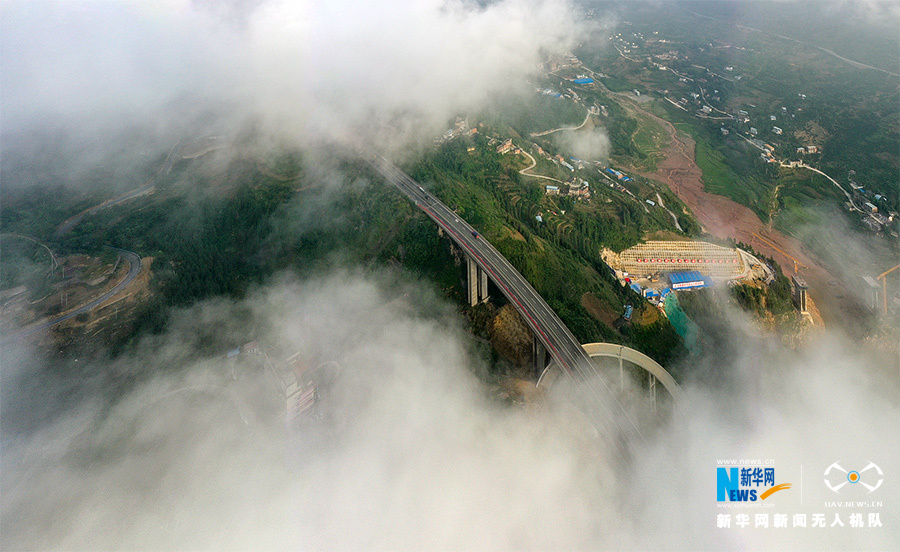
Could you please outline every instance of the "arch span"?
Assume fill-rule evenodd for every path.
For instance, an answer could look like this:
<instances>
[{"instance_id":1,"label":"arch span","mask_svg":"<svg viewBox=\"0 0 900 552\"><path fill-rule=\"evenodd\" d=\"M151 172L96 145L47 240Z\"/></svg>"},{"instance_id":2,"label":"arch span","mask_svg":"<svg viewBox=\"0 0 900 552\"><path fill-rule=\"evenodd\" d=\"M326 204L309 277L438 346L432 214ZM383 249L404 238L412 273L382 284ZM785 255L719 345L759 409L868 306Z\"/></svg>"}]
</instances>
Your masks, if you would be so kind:
<instances>
[{"instance_id":1,"label":"arch span","mask_svg":"<svg viewBox=\"0 0 900 552\"><path fill-rule=\"evenodd\" d=\"M621 365L624 360L640 367L658 381L673 399L676 403L683 400L684 393L671 375L665 368L648 356L638 351L622 345L607 343L591 343L582 345L585 351L591 358L598 357L618 358ZM557 365L553 361L542 373L537 385L542 386L550 385L555 378L554 371Z\"/></svg>"}]
</instances>

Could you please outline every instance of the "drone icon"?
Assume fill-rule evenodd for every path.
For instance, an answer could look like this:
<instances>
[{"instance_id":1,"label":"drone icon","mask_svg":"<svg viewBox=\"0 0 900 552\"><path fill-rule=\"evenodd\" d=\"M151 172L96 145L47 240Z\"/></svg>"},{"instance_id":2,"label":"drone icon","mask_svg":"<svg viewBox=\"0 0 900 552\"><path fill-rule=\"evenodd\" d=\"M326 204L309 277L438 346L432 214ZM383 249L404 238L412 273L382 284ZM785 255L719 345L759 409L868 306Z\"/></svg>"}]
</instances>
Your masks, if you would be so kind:
<instances>
[{"instance_id":1,"label":"drone icon","mask_svg":"<svg viewBox=\"0 0 900 552\"><path fill-rule=\"evenodd\" d=\"M826 469L824 475L828 476L832 469L846 473L846 480L834 485L828 479L824 479L825 485L834 492L837 492L848 483L853 484L859 483L868 489L870 493L874 491L880 487L883 481L883 477L879 477L877 481L873 486L861 481L863 473L874 468L878 475L883 476L883 472L879 466L871 462L863 469L858 471L849 471L840 466L837 461L835 462Z\"/></svg>"}]
</instances>

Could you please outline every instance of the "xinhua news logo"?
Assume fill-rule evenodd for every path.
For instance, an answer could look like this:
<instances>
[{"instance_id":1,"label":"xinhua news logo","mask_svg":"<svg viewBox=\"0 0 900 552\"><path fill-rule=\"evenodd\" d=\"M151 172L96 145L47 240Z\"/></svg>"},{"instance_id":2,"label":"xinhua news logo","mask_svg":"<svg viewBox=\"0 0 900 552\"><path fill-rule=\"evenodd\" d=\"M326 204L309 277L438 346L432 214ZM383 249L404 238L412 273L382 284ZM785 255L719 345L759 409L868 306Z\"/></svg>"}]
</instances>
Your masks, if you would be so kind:
<instances>
[{"instance_id":1,"label":"xinhua news logo","mask_svg":"<svg viewBox=\"0 0 900 552\"><path fill-rule=\"evenodd\" d=\"M722 502L726 501L737 502L753 502L766 499L776 492L792 488L790 483L775 484L775 468L747 467L733 467L729 468L717 467L717 501Z\"/></svg>"},{"instance_id":2,"label":"xinhua news logo","mask_svg":"<svg viewBox=\"0 0 900 552\"><path fill-rule=\"evenodd\" d=\"M849 471L840 466L839 462L835 462L828 467L824 473L825 478L824 483L831 490L837 493L846 485L850 484L854 485L858 483L862 486L868 489L869 493L873 492L880 487L883 481L883 472L881 468L875 464L871 462L864 468L858 471L854 470Z\"/></svg>"}]
</instances>

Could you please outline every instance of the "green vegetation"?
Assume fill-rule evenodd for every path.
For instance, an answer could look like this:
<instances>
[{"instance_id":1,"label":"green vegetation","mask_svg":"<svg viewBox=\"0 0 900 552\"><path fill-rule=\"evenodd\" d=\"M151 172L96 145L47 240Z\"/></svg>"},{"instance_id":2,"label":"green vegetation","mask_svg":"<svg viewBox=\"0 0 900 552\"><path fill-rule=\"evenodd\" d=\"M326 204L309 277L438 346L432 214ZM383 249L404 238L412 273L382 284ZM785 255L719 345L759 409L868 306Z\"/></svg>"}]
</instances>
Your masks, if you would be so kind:
<instances>
[{"instance_id":1,"label":"green vegetation","mask_svg":"<svg viewBox=\"0 0 900 552\"><path fill-rule=\"evenodd\" d=\"M723 116L744 108L779 158L790 159L797 147L816 143L824 152L803 159L844 181L854 169L855 179L886 196L881 210L897 209L900 196L895 191L899 129L896 83L884 75L864 72L809 47L788 47L769 36L744 30L737 32L730 22L709 20L672 6L647 8L641 16L622 26L635 62L619 56L615 49L584 45L576 53L590 67L607 73L596 86L576 87L582 102L535 93L519 100L501 99L477 120L485 123L477 135L448 141L408 170L478 229L525 275L582 341L611 341L632 345L666 364L685 354L681 340L663 317L617 331L596 312L620 312L625 304L643 305L642 299L614 281L598 258L601 247L623 250L655 231L675 232L672 214L645 202L663 200L687 236L698 234L699 226L667 187L632 173L656 170L668 133L648 115L623 104L621 92L684 99L682 110L663 100L645 104L656 115L666 117L694 139L705 188L748 206L763 220L809 243L810 238L798 230L826 220L843 198L833 185L810 172L783 169L761 160L759 147L748 142L749 126ZM171 174L161 177L155 194L86 216L69 234L55 238L56 225L110 195L101 193L50 200L60 188L30 188L29 195L4 189L3 204L16 206L0 211L0 228L49 240L63 252L101 252L104 245L115 245L154 257L154 298L141 319L141 328L161 329L170 308L215 296L240 297L279 270L311 274L330 266L397 264L440 287L451 298L462 299L461 272L447 240L408 200L383 183L368 167L346 162L335 168L347 181L338 189L316 189L320 184L302 173L299 154L288 152L268 155L264 160L236 159L223 171L212 173L192 168L204 161L177 163ZM604 107L592 121L603 126L610 140L609 163L631 170L634 181L609 183L592 164L572 172L537 155L533 172L559 180L564 193L572 176L591 183L592 201L544 194L545 181L519 174L526 162L522 156L497 154L490 137L515 140L516 145L536 155L535 143L547 152L568 154L558 134L532 138L529 134L582 123L588 106ZM791 312L788 281L782 274L768 289L736 285L727 300L764 318L788 317ZM35 269L4 269L0 275L2 283L34 280ZM560 72L541 85L565 94L571 76ZM774 137L768 115L776 114L784 135ZM591 313L580 303L586 295L598 299ZM651 55L680 74L658 70ZM16 167L4 164L4 179L15 178ZM703 104L718 110L709 116L696 113ZM690 297L684 309L700 309Z\"/></svg>"},{"instance_id":2,"label":"green vegetation","mask_svg":"<svg viewBox=\"0 0 900 552\"><path fill-rule=\"evenodd\" d=\"M548 205L559 209L555 198L542 197L539 186L503 165L504 158L493 151L484 137L476 137L476 152L469 154L464 141L449 142L412 168L411 174L417 181L428 183L434 193L480 231L528 280L582 342L600 341L624 343L643 351L665 365L685 354L681 339L664 318L646 326L637 325L625 336L590 315L580 302L582 296L589 291L615 312L622 312L625 303L638 303L642 300L629 289L619 286L598 257L602 246L623 248L637 243L646 227L663 227L632 202L622 202L605 212L590 205L570 202L564 219L548 210ZM542 224L535 217L542 213L546 218Z\"/></svg>"},{"instance_id":3,"label":"green vegetation","mask_svg":"<svg viewBox=\"0 0 900 552\"><path fill-rule=\"evenodd\" d=\"M828 205L833 205L845 197L833 184L820 175L804 169L783 169L779 175L778 182L779 192L776 205L772 206L778 212L774 220L776 228L786 233L793 233L803 226L820 225L826 225L830 220L823 215L823 209L831 211ZM844 219L846 215L837 215Z\"/></svg>"},{"instance_id":4,"label":"green vegetation","mask_svg":"<svg viewBox=\"0 0 900 552\"><path fill-rule=\"evenodd\" d=\"M758 9L735 10L732 2L694 1L682 3L690 9L721 21L709 21L715 25L723 25L725 30L733 27L724 22L734 22L769 33L784 35L813 45L830 49L846 57L892 71L897 69L896 28L892 17L874 17L850 3L830 3L825 10L821 3L809 0L787 3L774 1L757 3ZM802 20L804 24L798 25L797 20Z\"/></svg>"},{"instance_id":5,"label":"green vegetation","mask_svg":"<svg viewBox=\"0 0 900 552\"><path fill-rule=\"evenodd\" d=\"M731 288L731 297L743 308L748 311L755 312L759 317L778 316L794 313L791 291L791 282L783 272L780 266L773 258L765 256L754 250L752 246L738 241L735 246L752 254L757 258L770 266L775 271L775 280L766 286L760 287L745 285L738 285Z\"/></svg>"},{"instance_id":6,"label":"green vegetation","mask_svg":"<svg viewBox=\"0 0 900 552\"><path fill-rule=\"evenodd\" d=\"M839 180L853 180L861 184L869 193L866 200L876 201L883 211L900 211L900 195L897 191L900 171L900 112L897 108L898 98L893 95L879 95L869 100L869 105L844 108L819 118L823 127L830 135L826 142L821 162L821 169ZM873 200L876 193L887 197L881 200ZM855 174L848 176L851 169Z\"/></svg>"},{"instance_id":7,"label":"green vegetation","mask_svg":"<svg viewBox=\"0 0 900 552\"><path fill-rule=\"evenodd\" d=\"M638 116L637 127L632 138L633 143L639 153L637 161L642 161L639 166L648 171L655 172L657 163L665 158L661 151L668 138L662 126L648 116Z\"/></svg>"},{"instance_id":8,"label":"green vegetation","mask_svg":"<svg viewBox=\"0 0 900 552\"><path fill-rule=\"evenodd\" d=\"M117 347L144 333L164 330L171 309L216 296L239 298L277 272L287 270L309 275L334 266L380 266L399 263L407 270L433 282L454 300L463 300L462 271L446 237L404 197L366 167L346 163L337 168L347 181L340 189L297 191L304 188L305 176L289 179L279 176L297 172L289 159L272 159L267 167L240 157L215 174L181 167L181 174L146 198L118 205L89 216L62 237L49 237L61 252L101 251L103 245L121 246L153 259L152 299L143 308L132 330ZM665 321L637 328L626 337L590 315L578 302L589 291L611 309L620 312L624 301L635 301L606 274L597 256L601 243L635 243L643 220L641 210L622 211L623 225L599 216L593 225L583 205L571 205L582 231L559 220L541 226L532 216L546 207L540 185L523 181L487 143L487 138L477 137L478 155L469 155L462 139L449 143L412 169L417 177L432 183L440 195L483 232L524 273L581 340L626 342L667 363L683 354L680 339ZM22 280L7 267L3 282ZM192 195L185 194L184 179L190 181Z\"/></svg>"},{"instance_id":9,"label":"green vegetation","mask_svg":"<svg viewBox=\"0 0 900 552\"><path fill-rule=\"evenodd\" d=\"M524 136L536 132L540 132L556 128L580 125L586 116L586 109L567 99L543 94L534 94L524 98L512 101L505 101L487 112L484 116L491 125L505 124L510 126Z\"/></svg>"},{"instance_id":10,"label":"green vegetation","mask_svg":"<svg viewBox=\"0 0 900 552\"><path fill-rule=\"evenodd\" d=\"M690 122L675 123L677 129L687 132L695 141L695 161L703 174L704 191L724 196L748 207L764 221L768 221L771 202L774 189L773 176L777 173L777 169L764 163L758 158L759 150L739 138L721 139L718 135L718 129L699 128ZM674 113L678 110L670 106L669 111L673 112L674 117L686 119L683 115Z\"/></svg>"},{"instance_id":11,"label":"green vegetation","mask_svg":"<svg viewBox=\"0 0 900 552\"><path fill-rule=\"evenodd\" d=\"M80 212L103 201L107 196L92 193L79 194L75 189L63 186L33 186L20 188L4 185L0 190L0 202L4 207L0 212L0 228L4 232L12 232L34 237L51 237L59 224Z\"/></svg>"},{"instance_id":12,"label":"green vegetation","mask_svg":"<svg viewBox=\"0 0 900 552\"><path fill-rule=\"evenodd\" d=\"M790 282L783 274L779 274L778 278L768 289L747 285L737 285L732 288L732 295L738 305L746 311L754 313L758 318L765 318L767 314L779 315L791 312L792 308L790 293Z\"/></svg>"},{"instance_id":13,"label":"green vegetation","mask_svg":"<svg viewBox=\"0 0 900 552\"><path fill-rule=\"evenodd\" d=\"M0 290L7 290L21 286L27 287L30 300L38 299L52 292L51 284L59 279L58 274L51 274L51 259L46 249L31 241L7 235L0 235L0 256L3 260L0 264Z\"/></svg>"},{"instance_id":14,"label":"green vegetation","mask_svg":"<svg viewBox=\"0 0 900 552\"><path fill-rule=\"evenodd\" d=\"M766 223L783 205L775 201L774 188L782 183L777 167L760 159L760 150L739 136L750 137L750 126L757 128L759 141L773 145L775 158L782 160L800 159L826 172L847 187L852 179L866 188L865 201L876 201L881 211L900 211L900 194L896 193L900 143L900 93L894 76L842 60L816 47L832 48L838 54L896 72L896 31L884 22L865 22L850 13L838 28L833 27L833 14L813 8L811 4L771 5L771 9L735 10L726 4L700 1L649 7L640 3L621 7L628 22L618 28L617 44L630 51L626 60L613 48L599 49L590 43L575 51L587 66L611 75L602 81L610 90L623 92L642 87L677 102L683 99L681 110L667 102L657 102L653 112L678 124L696 140L696 161L703 172L705 189L732 199L750 208ZM823 180L812 183L829 202L841 201ZM809 45L736 25L747 24L799 39ZM814 144L821 153L801 156L795 150ZM638 149L647 154L645 138L633 135ZM802 14L805 24L798 26L785 13ZM733 117L740 109L746 112L750 122L739 122ZM699 113L702 106L711 106L711 114ZM789 225L793 214L782 219L781 226ZM776 125L784 131L779 135L772 130Z\"/></svg>"},{"instance_id":15,"label":"green vegetation","mask_svg":"<svg viewBox=\"0 0 900 552\"><path fill-rule=\"evenodd\" d=\"M608 117L605 117L603 122L607 130L612 147L612 156L620 158L627 157L639 160L643 159L648 155L640 150L634 142L633 137L638 130L638 121L628 115L624 109L617 102L609 101L607 105Z\"/></svg>"},{"instance_id":16,"label":"green vegetation","mask_svg":"<svg viewBox=\"0 0 900 552\"><path fill-rule=\"evenodd\" d=\"M737 307L753 315L760 324L782 335L787 335L796 331L801 319L792 305L790 291L790 283L775 263L769 260L774 266L778 275L775 282L765 287L739 285L732 287L727 291L715 288L679 293L678 300L683 312L700 328L697 336L700 351L715 351L716 365L729 365L741 355L746 345L735 340L728 310Z\"/></svg>"},{"instance_id":17,"label":"green vegetation","mask_svg":"<svg viewBox=\"0 0 900 552\"><path fill-rule=\"evenodd\" d=\"M635 84L625 79L613 77L603 79L603 83L611 92L631 92L636 88ZM643 86L637 85L641 88L645 88Z\"/></svg>"}]
</instances>

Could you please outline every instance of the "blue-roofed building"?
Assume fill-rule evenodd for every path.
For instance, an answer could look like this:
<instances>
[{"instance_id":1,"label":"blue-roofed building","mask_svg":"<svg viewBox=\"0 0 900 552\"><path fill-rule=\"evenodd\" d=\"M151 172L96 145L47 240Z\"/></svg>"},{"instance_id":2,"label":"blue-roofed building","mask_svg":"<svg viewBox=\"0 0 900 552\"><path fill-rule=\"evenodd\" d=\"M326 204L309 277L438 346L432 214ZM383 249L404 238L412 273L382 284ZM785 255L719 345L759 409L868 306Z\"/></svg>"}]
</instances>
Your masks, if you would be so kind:
<instances>
[{"instance_id":1,"label":"blue-roofed building","mask_svg":"<svg viewBox=\"0 0 900 552\"><path fill-rule=\"evenodd\" d=\"M697 271L686 271L684 272L669 273L668 278L672 290L680 290L704 288L709 286L710 281Z\"/></svg>"},{"instance_id":2,"label":"blue-roofed building","mask_svg":"<svg viewBox=\"0 0 900 552\"><path fill-rule=\"evenodd\" d=\"M591 78L578 78L573 80L574 83L579 84L590 84L594 82L595 81Z\"/></svg>"}]
</instances>

